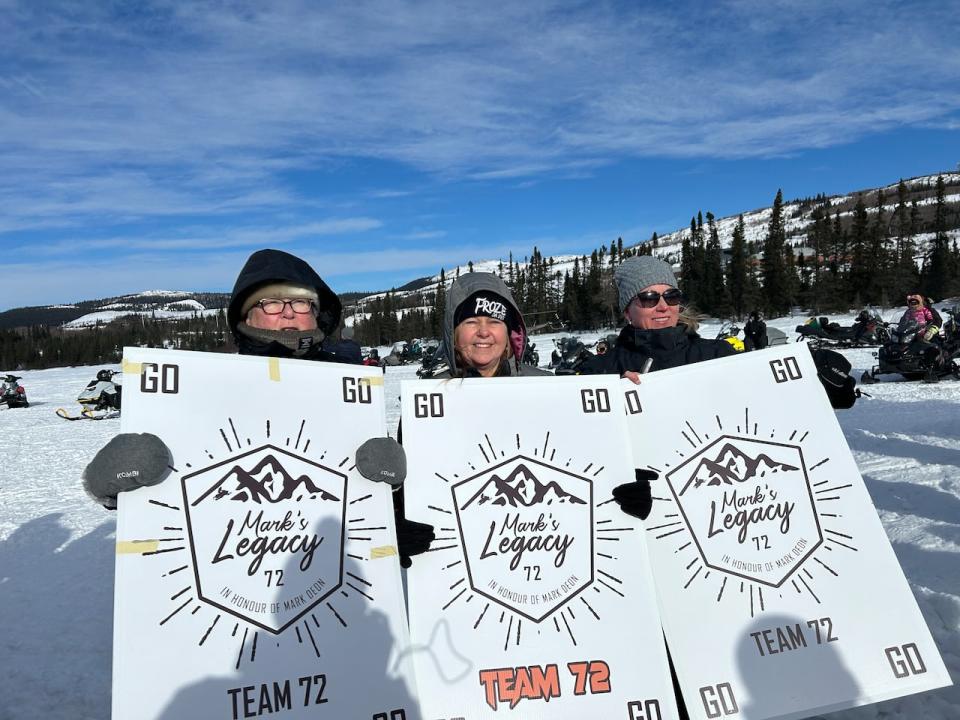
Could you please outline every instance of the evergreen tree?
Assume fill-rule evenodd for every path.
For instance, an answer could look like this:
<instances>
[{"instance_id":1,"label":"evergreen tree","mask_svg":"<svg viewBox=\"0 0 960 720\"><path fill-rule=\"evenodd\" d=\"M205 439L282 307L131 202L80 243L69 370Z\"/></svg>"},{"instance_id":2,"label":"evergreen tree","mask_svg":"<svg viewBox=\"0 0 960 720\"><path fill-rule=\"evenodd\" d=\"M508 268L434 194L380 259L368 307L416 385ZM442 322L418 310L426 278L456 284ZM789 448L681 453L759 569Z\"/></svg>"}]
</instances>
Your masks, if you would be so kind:
<instances>
[{"instance_id":1,"label":"evergreen tree","mask_svg":"<svg viewBox=\"0 0 960 720\"><path fill-rule=\"evenodd\" d=\"M870 301L868 293L875 268L870 255L869 220L865 204L862 195L858 194L853 214L850 238L851 259L849 277L849 298L858 304L864 301Z\"/></svg>"},{"instance_id":2,"label":"evergreen tree","mask_svg":"<svg viewBox=\"0 0 960 720\"><path fill-rule=\"evenodd\" d=\"M732 306L733 312L738 319L742 319L747 310L746 300L747 298L748 262L745 239L745 225L742 213L734 229L731 244L731 255L727 270L727 285Z\"/></svg>"},{"instance_id":3,"label":"evergreen tree","mask_svg":"<svg viewBox=\"0 0 960 720\"><path fill-rule=\"evenodd\" d=\"M681 245L681 258L680 277L679 282L681 291L690 303L696 303L696 298L694 294L696 281L695 279L693 243L696 233L696 223L694 218L691 218L690 235L682 234Z\"/></svg>"},{"instance_id":4,"label":"evergreen tree","mask_svg":"<svg viewBox=\"0 0 960 720\"><path fill-rule=\"evenodd\" d=\"M723 280L723 271L722 252L717 225L713 214L708 211L707 216L708 239L705 248L701 303L700 309L709 314L719 317L726 317L730 311L730 303Z\"/></svg>"},{"instance_id":5,"label":"evergreen tree","mask_svg":"<svg viewBox=\"0 0 960 720\"><path fill-rule=\"evenodd\" d=\"M790 303L784 259L784 248L786 244L785 227L783 217L783 204L782 191L778 189L772 209L763 248L763 257L761 263L761 272L764 301L768 314L783 314L789 309Z\"/></svg>"},{"instance_id":6,"label":"evergreen tree","mask_svg":"<svg viewBox=\"0 0 960 720\"><path fill-rule=\"evenodd\" d=\"M946 233L946 217L945 186L942 175L938 175L936 183L936 194L933 225L934 237L929 255L925 263L921 279L924 295L939 299L945 296L953 286L954 279L950 272L953 264L948 239Z\"/></svg>"},{"instance_id":7,"label":"evergreen tree","mask_svg":"<svg viewBox=\"0 0 960 720\"><path fill-rule=\"evenodd\" d=\"M446 307L446 288L445 271L442 267L434 296L434 302L430 319L430 334L437 338L442 337L443 331L443 325Z\"/></svg>"}]
</instances>

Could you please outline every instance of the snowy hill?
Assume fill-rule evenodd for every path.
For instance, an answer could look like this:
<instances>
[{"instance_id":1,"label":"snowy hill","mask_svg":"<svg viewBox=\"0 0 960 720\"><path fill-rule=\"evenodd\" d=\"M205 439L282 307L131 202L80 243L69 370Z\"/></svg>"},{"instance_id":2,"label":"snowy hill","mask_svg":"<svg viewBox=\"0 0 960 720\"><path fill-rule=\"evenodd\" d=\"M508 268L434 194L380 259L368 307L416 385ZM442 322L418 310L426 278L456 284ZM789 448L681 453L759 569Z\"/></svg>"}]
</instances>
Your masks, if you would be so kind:
<instances>
[{"instance_id":1,"label":"snowy hill","mask_svg":"<svg viewBox=\"0 0 960 720\"><path fill-rule=\"evenodd\" d=\"M892 219L897 206L898 183L878 188L873 188L827 197L832 219L837 213L844 224L851 222L858 196L863 198L869 216L876 217L878 193L883 192L885 217ZM933 239L933 232L927 232L924 223L929 222L935 200L935 187L938 174L905 179L908 206L915 200L921 220L921 232L912 236L918 248L927 248ZM798 248L806 246L808 229L813 223L812 214L816 204L813 198L785 200L783 211L788 242ZM654 253L679 268L683 238L690 238L690 227L686 226L660 235ZM509 257L468 261L458 266L445 268L445 279L449 283L458 275L472 271L500 273L506 278ZM766 207L744 212L745 240L759 245L765 239L772 208ZM960 206L960 173L941 173L946 189L945 202L955 215ZM439 282L439 274L419 280L413 289L397 289L394 298L404 299L417 294L433 294ZM715 219L721 246L728 249L739 218L739 214ZM359 299L347 305L345 313L348 326L367 314L362 311L364 305L384 296L386 292L379 292ZM594 248L584 248L581 255L553 255L553 271L562 274L572 272L575 260L589 255ZM527 267L525 254L529 248L514 248L514 258L520 270ZM947 231L950 242L960 241L960 226ZM624 244L624 249L634 249L645 243L640 243ZM420 309L430 310L425 304ZM890 227L891 235L896 228Z\"/></svg>"},{"instance_id":2,"label":"snowy hill","mask_svg":"<svg viewBox=\"0 0 960 720\"><path fill-rule=\"evenodd\" d=\"M211 315L226 307L229 300L229 294L219 293L162 290L147 290L138 293L95 300L87 300L69 304L17 308L0 313L0 329L37 324L60 325L67 329L79 329L105 324L120 317L133 315L164 319L184 319L199 315Z\"/></svg>"},{"instance_id":3,"label":"snowy hill","mask_svg":"<svg viewBox=\"0 0 960 720\"><path fill-rule=\"evenodd\" d=\"M148 290L136 294L77 303L13 309L0 313L0 329L35 324L51 324L73 329L96 326L125 315L139 315L172 319L192 317L194 313L209 315L228 305L229 294L162 290ZM897 202L897 183L881 187L865 189L827 198L832 218L838 213L842 222L850 223L858 197L862 197L869 215L876 216L878 193L883 192L885 216L892 221ZM927 247L934 237L929 228L935 197L936 174L904 180L908 204L915 202L920 220L920 232L912 236L919 249ZM798 248L807 245L815 198L785 200L783 210L788 242ZM398 317L414 309L429 311L432 306L426 299L436 291L440 273L398 284L393 296L404 305L411 305L418 296L422 301L414 307L405 307L397 312ZM457 275L472 271L500 273L507 277L509 257L477 259L465 258L462 264L444 269L448 285ZM659 235L654 254L679 267L682 240L691 235L687 226ZM746 241L760 244L766 236L772 208L766 207L743 212ZM349 325L369 316L364 307L377 299L382 299L387 290L359 297L355 293L345 293L344 322ZM960 223L960 173L941 173L946 188L945 201L954 224ZM572 272L576 260L589 255L596 248L583 248L581 254L551 255L553 273ZM715 219L721 246L729 248L739 214ZM517 247L513 254L517 267L525 270L529 248ZM950 242L960 242L960 226L947 231ZM643 242L624 244L624 249L634 249L645 243L645 238Z\"/></svg>"}]
</instances>

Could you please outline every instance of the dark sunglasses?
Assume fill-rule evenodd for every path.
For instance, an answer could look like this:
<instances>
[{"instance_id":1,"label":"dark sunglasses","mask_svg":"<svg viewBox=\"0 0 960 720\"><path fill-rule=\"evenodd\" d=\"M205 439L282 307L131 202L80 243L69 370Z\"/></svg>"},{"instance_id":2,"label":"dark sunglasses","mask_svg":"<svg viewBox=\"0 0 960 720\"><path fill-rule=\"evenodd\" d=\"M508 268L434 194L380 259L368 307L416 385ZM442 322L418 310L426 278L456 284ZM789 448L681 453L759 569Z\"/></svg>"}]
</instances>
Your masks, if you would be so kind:
<instances>
[{"instance_id":1,"label":"dark sunglasses","mask_svg":"<svg viewBox=\"0 0 960 720\"><path fill-rule=\"evenodd\" d=\"M662 298L668 306L677 306L683 301L683 293L678 289L673 288L661 293L653 291L648 291L639 293L635 296L635 300L641 308L650 309L657 306Z\"/></svg>"},{"instance_id":2,"label":"dark sunglasses","mask_svg":"<svg viewBox=\"0 0 960 720\"><path fill-rule=\"evenodd\" d=\"M919 305L920 301L914 298L915 299L909 299L908 302L909 305Z\"/></svg>"}]
</instances>

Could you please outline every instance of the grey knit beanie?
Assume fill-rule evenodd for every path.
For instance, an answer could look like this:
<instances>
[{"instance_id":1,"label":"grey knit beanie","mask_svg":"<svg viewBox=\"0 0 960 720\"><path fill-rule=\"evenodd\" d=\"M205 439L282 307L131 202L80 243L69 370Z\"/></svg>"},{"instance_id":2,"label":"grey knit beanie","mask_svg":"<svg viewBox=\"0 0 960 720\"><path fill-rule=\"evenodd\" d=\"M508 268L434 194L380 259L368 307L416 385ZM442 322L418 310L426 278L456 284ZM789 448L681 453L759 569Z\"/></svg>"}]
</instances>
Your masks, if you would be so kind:
<instances>
[{"instance_id":1,"label":"grey knit beanie","mask_svg":"<svg viewBox=\"0 0 960 720\"><path fill-rule=\"evenodd\" d=\"M658 258L651 256L635 256L628 258L622 262L615 272L615 282L617 287L620 310L624 310L638 293L649 286L661 284L677 288L677 281L670 264Z\"/></svg>"}]
</instances>

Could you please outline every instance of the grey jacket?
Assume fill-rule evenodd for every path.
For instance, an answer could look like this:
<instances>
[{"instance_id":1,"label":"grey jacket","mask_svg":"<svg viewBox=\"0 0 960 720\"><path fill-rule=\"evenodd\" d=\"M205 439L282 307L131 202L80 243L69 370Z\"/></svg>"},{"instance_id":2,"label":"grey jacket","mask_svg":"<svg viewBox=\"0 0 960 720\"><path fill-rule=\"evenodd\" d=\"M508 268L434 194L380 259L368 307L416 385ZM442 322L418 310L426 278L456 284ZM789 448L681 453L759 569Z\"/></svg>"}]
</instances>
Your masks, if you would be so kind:
<instances>
[{"instance_id":1,"label":"grey jacket","mask_svg":"<svg viewBox=\"0 0 960 720\"><path fill-rule=\"evenodd\" d=\"M523 365L520 361L526 346L527 334L523 317L508 287L496 274L485 272L475 272L462 275L451 284L448 292L443 325L443 346L447 359L449 370L436 374L436 378L459 377L464 374L464 369L457 366L454 339L454 320L456 309L473 294L482 291L489 291L501 297L512 310L515 321L508 324L508 341L514 355L502 364L497 376L527 376L550 375L551 373L529 365Z\"/></svg>"}]
</instances>

